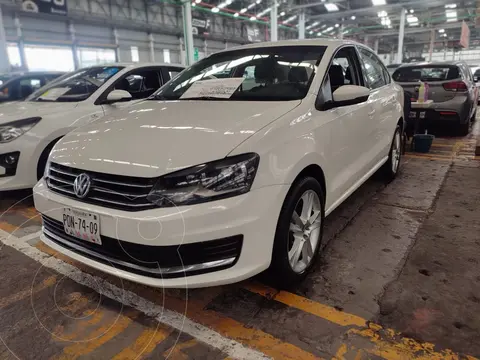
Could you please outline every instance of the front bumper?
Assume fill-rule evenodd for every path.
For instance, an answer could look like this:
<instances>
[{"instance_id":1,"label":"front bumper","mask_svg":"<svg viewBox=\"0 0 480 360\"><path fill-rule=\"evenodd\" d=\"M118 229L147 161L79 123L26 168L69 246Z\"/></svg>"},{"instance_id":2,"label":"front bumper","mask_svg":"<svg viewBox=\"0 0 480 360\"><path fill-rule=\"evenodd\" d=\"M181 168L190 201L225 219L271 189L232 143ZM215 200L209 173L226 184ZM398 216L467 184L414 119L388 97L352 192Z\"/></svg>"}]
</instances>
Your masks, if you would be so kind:
<instances>
[{"instance_id":1,"label":"front bumper","mask_svg":"<svg viewBox=\"0 0 480 360\"><path fill-rule=\"evenodd\" d=\"M216 269L210 269L208 273L197 274L188 271L188 267L174 275L168 273L153 276L122 266L116 262L99 261L93 256L77 251L68 245L68 239L66 235L61 239L65 244L60 241L54 241L43 233L41 240L54 249L74 259L107 273L150 286L161 287L204 287L236 282L250 277L268 268L271 260L275 231L281 207L289 187L288 185L276 185L253 190L247 194L209 203L173 208L156 209L134 212L110 209L85 203L56 194L49 190L42 179L34 188L34 199L37 210L51 219L62 222L63 207L70 207L98 214L100 219L100 234L104 237L120 240L119 242L133 246L170 247L186 246L208 241L242 236L242 242L240 256L228 264L223 263Z\"/></svg>"},{"instance_id":2,"label":"front bumper","mask_svg":"<svg viewBox=\"0 0 480 360\"><path fill-rule=\"evenodd\" d=\"M38 146L39 142L33 138L27 138L26 134L21 137L5 144L0 144L0 155L15 153L19 153L19 157L14 176L0 176L0 191L18 190L19 189L32 188L37 181L37 164L40 156ZM8 171L0 165L0 175Z\"/></svg>"}]
</instances>

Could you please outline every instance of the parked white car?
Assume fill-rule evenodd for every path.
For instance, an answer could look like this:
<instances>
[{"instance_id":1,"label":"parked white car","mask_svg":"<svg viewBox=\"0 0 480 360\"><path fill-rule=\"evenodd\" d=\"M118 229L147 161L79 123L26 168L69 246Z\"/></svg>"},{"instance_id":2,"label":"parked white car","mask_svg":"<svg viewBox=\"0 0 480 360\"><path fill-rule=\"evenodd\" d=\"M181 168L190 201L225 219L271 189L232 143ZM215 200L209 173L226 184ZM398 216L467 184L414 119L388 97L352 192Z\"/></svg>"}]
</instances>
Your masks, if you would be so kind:
<instances>
[{"instance_id":1,"label":"parked white car","mask_svg":"<svg viewBox=\"0 0 480 360\"><path fill-rule=\"evenodd\" d=\"M306 40L254 44L214 54L196 63L163 87L151 98L70 133L58 142L51 153L44 178L34 188L34 202L44 219L42 240L52 248L90 266L133 281L159 287L203 287L239 281L268 269L275 279L285 285L301 281L314 263L321 248L324 219L379 168L389 181L396 176L400 165L403 92L401 87L392 82L387 70L375 54L365 46L347 41ZM255 79L246 79L253 72Z\"/></svg>"},{"instance_id":2,"label":"parked white car","mask_svg":"<svg viewBox=\"0 0 480 360\"><path fill-rule=\"evenodd\" d=\"M43 174L48 155L54 144L67 133L75 128L100 118L116 109L123 107L129 100L143 99L151 95L174 75L183 70L181 66L166 64L117 64L95 66L81 69L64 76L58 80L43 87L31 95L26 101L7 104L0 107L0 191L32 188Z\"/></svg>"}]
</instances>

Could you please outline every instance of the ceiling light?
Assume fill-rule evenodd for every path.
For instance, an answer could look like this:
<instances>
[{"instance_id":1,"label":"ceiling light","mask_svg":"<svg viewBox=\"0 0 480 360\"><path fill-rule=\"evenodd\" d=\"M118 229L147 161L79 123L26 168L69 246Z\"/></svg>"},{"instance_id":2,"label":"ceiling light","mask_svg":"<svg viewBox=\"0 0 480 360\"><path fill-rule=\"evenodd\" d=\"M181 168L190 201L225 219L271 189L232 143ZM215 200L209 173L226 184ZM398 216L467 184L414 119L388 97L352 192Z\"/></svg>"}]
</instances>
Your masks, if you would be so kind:
<instances>
[{"instance_id":1,"label":"ceiling light","mask_svg":"<svg viewBox=\"0 0 480 360\"><path fill-rule=\"evenodd\" d=\"M285 16L285 12L284 11L280 13L280 16Z\"/></svg>"},{"instance_id":2,"label":"ceiling light","mask_svg":"<svg viewBox=\"0 0 480 360\"><path fill-rule=\"evenodd\" d=\"M452 18L457 17L457 11L455 10L446 10L446 17L448 18Z\"/></svg>"},{"instance_id":3,"label":"ceiling light","mask_svg":"<svg viewBox=\"0 0 480 360\"><path fill-rule=\"evenodd\" d=\"M247 9L251 9L257 5L254 3L250 4L247 8Z\"/></svg>"},{"instance_id":4,"label":"ceiling light","mask_svg":"<svg viewBox=\"0 0 480 360\"><path fill-rule=\"evenodd\" d=\"M418 19L417 17L412 15L408 15L406 19L408 23L418 23Z\"/></svg>"},{"instance_id":5,"label":"ceiling light","mask_svg":"<svg viewBox=\"0 0 480 360\"><path fill-rule=\"evenodd\" d=\"M444 6L446 7L444 8L449 9L454 9L458 6L455 4L448 4Z\"/></svg>"},{"instance_id":6,"label":"ceiling light","mask_svg":"<svg viewBox=\"0 0 480 360\"><path fill-rule=\"evenodd\" d=\"M288 18L284 21L282 22L284 23L288 23L296 19L297 17L297 15L294 15Z\"/></svg>"},{"instance_id":7,"label":"ceiling light","mask_svg":"<svg viewBox=\"0 0 480 360\"><path fill-rule=\"evenodd\" d=\"M197 4L202 2L200 1L202 0L195 0L195 1Z\"/></svg>"},{"instance_id":8,"label":"ceiling light","mask_svg":"<svg viewBox=\"0 0 480 360\"><path fill-rule=\"evenodd\" d=\"M317 35L318 36L322 36L322 32L318 32Z\"/></svg>"},{"instance_id":9,"label":"ceiling light","mask_svg":"<svg viewBox=\"0 0 480 360\"><path fill-rule=\"evenodd\" d=\"M331 31L335 28L333 27L329 27L324 31L329 32Z\"/></svg>"},{"instance_id":10,"label":"ceiling light","mask_svg":"<svg viewBox=\"0 0 480 360\"><path fill-rule=\"evenodd\" d=\"M233 0L227 0L226 3L228 5L232 4Z\"/></svg>"},{"instance_id":11,"label":"ceiling light","mask_svg":"<svg viewBox=\"0 0 480 360\"><path fill-rule=\"evenodd\" d=\"M441 35L444 37L447 37L447 34L445 33Z\"/></svg>"},{"instance_id":12,"label":"ceiling light","mask_svg":"<svg viewBox=\"0 0 480 360\"><path fill-rule=\"evenodd\" d=\"M443 29L439 29L439 31L438 29L439 33L443 33L446 31Z\"/></svg>"},{"instance_id":13,"label":"ceiling light","mask_svg":"<svg viewBox=\"0 0 480 360\"><path fill-rule=\"evenodd\" d=\"M242 13L242 14L246 12L247 10L248 9L245 8L241 9L240 13Z\"/></svg>"},{"instance_id":14,"label":"ceiling light","mask_svg":"<svg viewBox=\"0 0 480 360\"><path fill-rule=\"evenodd\" d=\"M319 26L319 22L316 21L310 25L309 25L304 29L308 30L312 28L317 26L318 24Z\"/></svg>"},{"instance_id":15,"label":"ceiling light","mask_svg":"<svg viewBox=\"0 0 480 360\"><path fill-rule=\"evenodd\" d=\"M215 7L211 9L211 12L215 13L219 12L219 8L217 7Z\"/></svg>"},{"instance_id":16,"label":"ceiling light","mask_svg":"<svg viewBox=\"0 0 480 360\"><path fill-rule=\"evenodd\" d=\"M259 4L263 1L261 0L257 0L256 3L257 4Z\"/></svg>"},{"instance_id":17,"label":"ceiling light","mask_svg":"<svg viewBox=\"0 0 480 360\"><path fill-rule=\"evenodd\" d=\"M378 17L382 18L383 17L387 17L388 15L389 14L385 11L381 11L377 13Z\"/></svg>"},{"instance_id":18,"label":"ceiling light","mask_svg":"<svg viewBox=\"0 0 480 360\"><path fill-rule=\"evenodd\" d=\"M331 3L327 3L323 6L325 6L326 10L330 12L337 11L339 10L338 6L335 4Z\"/></svg>"},{"instance_id":19,"label":"ceiling light","mask_svg":"<svg viewBox=\"0 0 480 360\"><path fill-rule=\"evenodd\" d=\"M340 26L337 22L337 24L335 24L335 28L338 28Z\"/></svg>"},{"instance_id":20,"label":"ceiling light","mask_svg":"<svg viewBox=\"0 0 480 360\"><path fill-rule=\"evenodd\" d=\"M458 20L457 17L453 17L455 18L447 18L447 22L456 22Z\"/></svg>"},{"instance_id":21,"label":"ceiling light","mask_svg":"<svg viewBox=\"0 0 480 360\"><path fill-rule=\"evenodd\" d=\"M197 6L196 5L196 3L194 2L190 5L193 7Z\"/></svg>"},{"instance_id":22,"label":"ceiling light","mask_svg":"<svg viewBox=\"0 0 480 360\"><path fill-rule=\"evenodd\" d=\"M263 16L269 12L271 11L271 7L270 7L266 9L257 14L258 17L262 17Z\"/></svg>"},{"instance_id":23,"label":"ceiling light","mask_svg":"<svg viewBox=\"0 0 480 360\"><path fill-rule=\"evenodd\" d=\"M239 13L235 13L234 16L234 17L238 17L239 15Z\"/></svg>"},{"instance_id":24,"label":"ceiling light","mask_svg":"<svg viewBox=\"0 0 480 360\"><path fill-rule=\"evenodd\" d=\"M384 5L386 5L386 1L384 0L372 0L372 4L375 6Z\"/></svg>"},{"instance_id":25,"label":"ceiling light","mask_svg":"<svg viewBox=\"0 0 480 360\"><path fill-rule=\"evenodd\" d=\"M353 15L352 17L351 15L351 20L355 20L356 18L357 17Z\"/></svg>"},{"instance_id":26,"label":"ceiling light","mask_svg":"<svg viewBox=\"0 0 480 360\"><path fill-rule=\"evenodd\" d=\"M313 31L309 31L309 34L312 35L313 33Z\"/></svg>"},{"instance_id":27,"label":"ceiling light","mask_svg":"<svg viewBox=\"0 0 480 360\"><path fill-rule=\"evenodd\" d=\"M257 18L254 16L253 16L249 19L252 21L256 20Z\"/></svg>"},{"instance_id":28,"label":"ceiling light","mask_svg":"<svg viewBox=\"0 0 480 360\"><path fill-rule=\"evenodd\" d=\"M414 9L410 9L409 11L412 15L414 13Z\"/></svg>"}]
</instances>

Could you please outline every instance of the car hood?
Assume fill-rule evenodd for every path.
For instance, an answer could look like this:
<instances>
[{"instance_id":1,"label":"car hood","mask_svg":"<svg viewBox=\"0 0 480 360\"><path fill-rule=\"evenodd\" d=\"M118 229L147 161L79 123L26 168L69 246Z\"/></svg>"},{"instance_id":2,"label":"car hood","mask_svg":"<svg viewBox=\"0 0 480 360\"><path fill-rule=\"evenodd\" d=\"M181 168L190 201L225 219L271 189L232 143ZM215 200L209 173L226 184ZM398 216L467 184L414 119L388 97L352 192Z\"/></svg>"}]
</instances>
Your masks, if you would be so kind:
<instances>
[{"instance_id":1,"label":"car hood","mask_svg":"<svg viewBox=\"0 0 480 360\"><path fill-rule=\"evenodd\" d=\"M13 102L0 105L0 125L12 121L19 120L35 116L43 116L54 113L67 112L77 106L77 103L71 102L45 102L23 101L18 102Z\"/></svg>"},{"instance_id":2,"label":"car hood","mask_svg":"<svg viewBox=\"0 0 480 360\"><path fill-rule=\"evenodd\" d=\"M137 104L78 129L64 137L55 147L50 158L53 162L81 169L106 173L145 177L154 177L195 165L223 158L237 146L262 128L299 105L302 101L274 102L210 101L157 101L149 100Z\"/></svg>"}]
</instances>

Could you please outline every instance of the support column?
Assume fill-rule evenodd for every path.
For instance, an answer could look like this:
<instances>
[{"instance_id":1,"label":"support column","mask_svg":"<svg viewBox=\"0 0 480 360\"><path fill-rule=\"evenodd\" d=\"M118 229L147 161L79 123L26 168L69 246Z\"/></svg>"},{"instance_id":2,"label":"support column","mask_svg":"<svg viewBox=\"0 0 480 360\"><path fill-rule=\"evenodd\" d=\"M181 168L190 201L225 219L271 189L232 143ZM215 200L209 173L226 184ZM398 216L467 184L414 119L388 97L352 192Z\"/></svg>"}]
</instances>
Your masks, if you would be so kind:
<instances>
[{"instance_id":1,"label":"support column","mask_svg":"<svg viewBox=\"0 0 480 360\"><path fill-rule=\"evenodd\" d=\"M369 46L369 37L370 36L366 35L364 37L364 45Z\"/></svg>"},{"instance_id":2,"label":"support column","mask_svg":"<svg viewBox=\"0 0 480 360\"><path fill-rule=\"evenodd\" d=\"M78 48L76 38L76 33L73 21L70 21L69 24L68 28L70 36L72 43L72 50L73 54L74 68L75 70L80 68L80 62L78 56Z\"/></svg>"},{"instance_id":3,"label":"support column","mask_svg":"<svg viewBox=\"0 0 480 360\"><path fill-rule=\"evenodd\" d=\"M184 38L186 57L186 65L191 66L194 62L194 45L193 40L192 23L191 4L191 0L186 0L183 4L183 20L184 34Z\"/></svg>"},{"instance_id":4,"label":"support column","mask_svg":"<svg viewBox=\"0 0 480 360\"><path fill-rule=\"evenodd\" d=\"M152 33L149 33L148 37L149 43L149 56L150 62L155 62L155 53L154 38Z\"/></svg>"},{"instance_id":5,"label":"support column","mask_svg":"<svg viewBox=\"0 0 480 360\"><path fill-rule=\"evenodd\" d=\"M432 60L434 46L435 36L435 29L432 29L430 35L430 39L429 56L429 62L433 61Z\"/></svg>"},{"instance_id":6,"label":"support column","mask_svg":"<svg viewBox=\"0 0 480 360\"><path fill-rule=\"evenodd\" d=\"M341 40L343 40L344 36L344 29L343 18L342 20L342 24L341 24L339 29L338 38Z\"/></svg>"},{"instance_id":7,"label":"support column","mask_svg":"<svg viewBox=\"0 0 480 360\"><path fill-rule=\"evenodd\" d=\"M28 69L25 52L25 48L24 43L23 34L20 21L16 13L15 16L14 21L17 33L18 42L18 46L21 63L21 68L25 70L29 70Z\"/></svg>"},{"instance_id":8,"label":"support column","mask_svg":"<svg viewBox=\"0 0 480 360\"><path fill-rule=\"evenodd\" d=\"M398 40L397 59L397 63L402 63L403 61L403 44L404 40L405 22L406 14L405 16L406 11L403 7L401 10L400 19L399 36Z\"/></svg>"},{"instance_id":9,"label":"support column","mask_svg":"<svg viewBox=\"0 0 480 360\"><path fill-rule=\"evenodd\" d=\"M305 12L303 11L299 14L298 33L298 39L305 39Z\"/></svg>"},{"instance_id":10,"label":"support column","mask_svg":"<svg viewBox=\"0 0 480 360\"><path fill-rule=\"evenodd\" d=\"M379 46L379 40L380 39L376 38L374 44L374 51L377 55L378 54Z\"/></svg>"},{"instance_id":11,"label":"support column","mask_svg":"<svg viewBox=\"0 0 480 360\"><path fill-rule=\"evenodd\" d=\"M113 32L114 43L116 46L115 50L116 56L116 60L117 62L121 62L121 58L119 44L118 32L116 28L113 28L112 34Z\"/></svg>"},{"instance_id":12,"label":"support column","mask_svg":"<svg viewBox=\"0 0 480 360\"><path fill-rule=\"evenodd\" d=\"M7 47L5 31L3 21L3 16L2 11L0 6L0 72L7 72L10 68L8 57Z\"/></svg>"},{"instance_id":13,"label":"support column","mask_svg":"<svg viewBox=\"0 0 480 360\"><path fill-rule=\"evenodd\" d=\"M277 13L278 7L277 0L272 0L271 14L270 19L270 27L271 41L277 41L278 39L278 17Z\"/></svg>"},{"instance_id":14,"label":"support column","mask_svg":"<svg viewBox=\"0 0 480 360\"><path fill-rule=\"evenodd\" d=\"M206 39L204 39L203 47L204 57L204 58L208 56L208 44Z\"/></svg>"}]
</instances>

